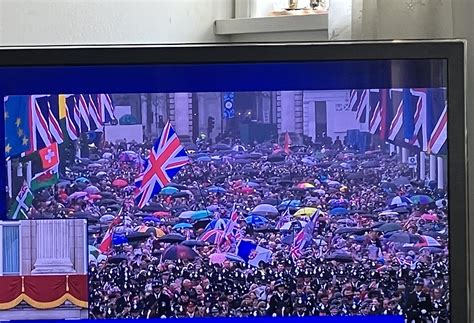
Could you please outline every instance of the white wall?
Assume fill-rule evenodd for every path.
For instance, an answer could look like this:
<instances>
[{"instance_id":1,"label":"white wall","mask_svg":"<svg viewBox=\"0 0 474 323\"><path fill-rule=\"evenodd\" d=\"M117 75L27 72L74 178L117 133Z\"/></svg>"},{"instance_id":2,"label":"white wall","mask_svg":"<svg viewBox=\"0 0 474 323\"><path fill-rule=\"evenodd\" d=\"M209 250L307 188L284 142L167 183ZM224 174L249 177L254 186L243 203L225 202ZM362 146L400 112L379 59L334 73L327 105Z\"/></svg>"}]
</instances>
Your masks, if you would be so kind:
<instances>
[{"instance_id":1,"label":"white wall","mask_svg":"<svg viewBox=\"0 0 474 323\"><path fill-rule=\"evenodd\" d=\"M33 0L0 0L0 45L78 44L145 43L213 42L218 41L226 41L225 37L214 35L214 20L233 18L233 0Z\"/></svg>"}]
</instances>

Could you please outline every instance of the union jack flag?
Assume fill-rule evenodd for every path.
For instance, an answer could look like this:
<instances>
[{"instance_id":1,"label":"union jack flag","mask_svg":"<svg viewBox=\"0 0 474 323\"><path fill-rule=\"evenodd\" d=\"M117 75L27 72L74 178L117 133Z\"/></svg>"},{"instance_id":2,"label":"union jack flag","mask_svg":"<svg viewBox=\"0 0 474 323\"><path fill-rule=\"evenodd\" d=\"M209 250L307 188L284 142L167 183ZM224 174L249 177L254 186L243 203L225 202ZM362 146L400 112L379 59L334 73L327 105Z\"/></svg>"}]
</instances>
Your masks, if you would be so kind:
<instances>
[{"instance_id":1,"label":"union jack flag","mask_svg":"<svg viewBox=\"0 0 474 323\"><path fill-rule=\"evenodd\" d=\"M290 254L294 260L298 259L303 253L303 251L307 243L312 241L312 237L315 226L320 212L318 209L312 216L310 221L295 235L292 247L290 251Z\"/></svg>"},{"instance_id":2,"label":"union jack flag","mask_svg":"<svg viewBox=\"0 0 474 323\"><path fill-rule=\"evenodd\" d=\"M281 216L279 220L276 225L276 229L281 229L284 225L290 221L291 217L291 215L288 208L287 208L283 214Z\"/></svg>"},{"instance_id":3,"label":"union jack flag","mask_svg":"<svg viewBox=\"0 0 474 323\"><path fill-rule=\"evenodd\" d=\"M172 178L176 175L181 168L189 162L187 154L170 122L168 121L164 128L160 138L158 138L151 150L148 158L146 162L145 169L134 182L137 188L135 196L137 206L142 209L153 196L159 193L163 187L170 183Z\"/></svg>"},{"instance_id":4,"label":"union jack flag","mask_svg":"<svg viewBox=\"0 0 474 323\"><path fill-rule=\"evenodd\" d=\"M368 132L369 122L369 115L368 117L369 109L369 90L365 89L366 90L350 90L350 99L349 106L350 110L356 112L356 118L360 123L360 127L361 127L360 131L364 132Z\"/></svg>"},{"instance_id":5,"label":"union jack flag","mask_svg":"<svg viewBox=\"0 0 474 323\"><path fill-rule=\"evenodd\" d=\"M226 226L222 235L221 240L224 239L226 244L227 244L229 248L232 242L233 241L237 241L242 238L242 233L239 227L238 226L239 215L238 211L234 209L232 213L231 214L229 222L227 222ZM224 241L219 241L219 245Z\"/></svg>"}]
</instances>

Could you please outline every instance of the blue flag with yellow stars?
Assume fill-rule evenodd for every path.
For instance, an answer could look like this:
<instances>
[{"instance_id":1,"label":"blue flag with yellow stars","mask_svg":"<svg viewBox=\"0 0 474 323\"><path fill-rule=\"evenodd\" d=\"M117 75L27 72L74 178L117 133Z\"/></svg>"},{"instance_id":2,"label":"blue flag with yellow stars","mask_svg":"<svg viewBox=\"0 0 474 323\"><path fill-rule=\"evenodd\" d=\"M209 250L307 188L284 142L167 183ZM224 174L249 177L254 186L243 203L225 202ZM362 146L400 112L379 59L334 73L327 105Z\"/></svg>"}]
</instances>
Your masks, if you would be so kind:
<instances>
[{"instance_id":1,"label":"blue flag with yellow stars","mask_svg":"<svg viewBox=\"0 0 474 323\"><path fill-rule=\"evenodd\" d=\"M22 153L30 150L30 129L29 96L10 96L4 98L4 109L5 131L5 157L13 157L21 155Z\"/></svg>"}]
</instances>

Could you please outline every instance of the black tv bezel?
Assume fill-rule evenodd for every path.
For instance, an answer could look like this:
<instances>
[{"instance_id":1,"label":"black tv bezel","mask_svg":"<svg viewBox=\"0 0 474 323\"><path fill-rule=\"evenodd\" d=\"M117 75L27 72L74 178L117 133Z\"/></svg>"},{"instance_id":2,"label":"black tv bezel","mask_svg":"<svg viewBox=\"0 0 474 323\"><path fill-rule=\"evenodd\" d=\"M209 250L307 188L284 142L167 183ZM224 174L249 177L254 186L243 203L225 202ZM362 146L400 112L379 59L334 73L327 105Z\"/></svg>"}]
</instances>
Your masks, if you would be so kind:
<instances>
[{"instance_id":1,"label":"black tv bezel","mask_svg":"<svg viewBox=\"0 0 474 323\"><path fill-rule=\"evenodd\" d=\"M469 322L469 271L468 210L467 149L465 94L465 40L440 40L438 41L393 41L359 42L303 43L269 43L199 44L145 45L70 46L0 47L0 67L108 65L188 64L205 63L249 63L350 60L390 60L443 59L447 60L448 92L448 145L449 149L448 160L449 227L450 239L449 247L450 257L450 294L451 322Z\"/></svg>"}]
</instances>

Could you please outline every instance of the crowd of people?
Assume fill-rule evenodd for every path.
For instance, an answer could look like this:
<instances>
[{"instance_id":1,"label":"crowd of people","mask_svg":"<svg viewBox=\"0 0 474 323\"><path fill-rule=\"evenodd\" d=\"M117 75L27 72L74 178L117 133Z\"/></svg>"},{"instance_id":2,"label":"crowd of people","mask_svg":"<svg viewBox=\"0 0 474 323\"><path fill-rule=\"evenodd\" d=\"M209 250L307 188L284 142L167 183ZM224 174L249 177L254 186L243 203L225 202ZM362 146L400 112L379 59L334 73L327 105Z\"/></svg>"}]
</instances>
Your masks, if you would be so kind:
<instances>
[{"instance_id":1,"label":"crowd of people","mask_svg":"<svg viewBox=\"0 0 474 323\"><path fill-rule=\"evenodd\" d=\"M85 217L89 219L90 244L98 248L106 234L113 233L113 245L105 252L91 253L89 272L91 318L153 318L375 315L404 315L409 322L447 322L449 317L449 293L448 214L446 192L430 181L413 181L414 171L400 161L400 156L382 151L357 152L339 142L336 144L295 146L285 152L273 143L249 145L219 143L205 147L187 147L192 162L179 171L170 184L141 210L135 207L133 197L133 180L143 168L142 162L151 143L135 144L107 144L66 169L70 180L58 183L53 193L42 192L36 197L32 217L49 213L67 217ZM298 233L305 228L317 216L310 238L295 256L294 250ZM258 247L249 258L239 256L240 241L250 241ZM233 212L239 216L230 238L219 236L226 230ZM252 261L259 249L267 256Z\"/></svg>"}]
</instances>

